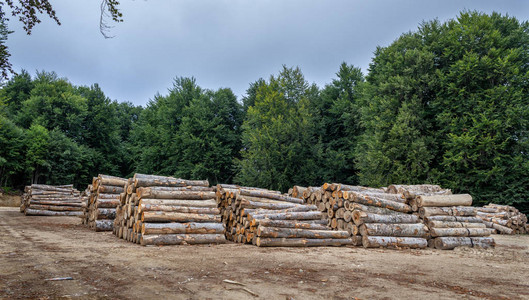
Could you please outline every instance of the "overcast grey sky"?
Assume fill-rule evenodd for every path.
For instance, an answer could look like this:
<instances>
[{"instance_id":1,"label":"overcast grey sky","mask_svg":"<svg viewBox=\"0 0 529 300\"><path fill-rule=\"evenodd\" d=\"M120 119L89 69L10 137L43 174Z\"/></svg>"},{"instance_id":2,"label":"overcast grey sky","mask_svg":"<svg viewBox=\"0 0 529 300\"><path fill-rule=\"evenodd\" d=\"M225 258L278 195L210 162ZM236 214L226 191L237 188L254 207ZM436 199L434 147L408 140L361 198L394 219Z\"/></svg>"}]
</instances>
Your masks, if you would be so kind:
<instances>
[{"instance_id":1,"label":"overcast grey sky","mask_svg":"<svg viewBox=\"0 0 529 300\"><path fill-rule=\"evenodd\" d=\"M122 0L120 5L125 21L114 26L110 33L115 38L106 40L99 32L99 0L51 0L62 25L58 26L46 17L35 28L31 36L25 35L14 18L9 24L11 30L15 30L8 42L12 55L11 60L15 70L26 69L34 76L36 70L55 71L59 76L68 78L74 85L90 85L97 82L111 100L128 101L143 106L158 92L164 96L177 76L194 76L201 87L211 89L230 87L240 99L251 82L278 73L282 65L299 66L308 81L323 86L334 78L340 63L344 61L359 67L366 73L376 46L387 46L402 33L415 30L421 21L437 18L442 21L456 17L459 11L464 9L506 13L521 20L529 20L529 0L476 0L472 1L456 0L431 1L427 0L382 1L336 0L172 0L168 1Z\"/></svg>"}]
</instances>

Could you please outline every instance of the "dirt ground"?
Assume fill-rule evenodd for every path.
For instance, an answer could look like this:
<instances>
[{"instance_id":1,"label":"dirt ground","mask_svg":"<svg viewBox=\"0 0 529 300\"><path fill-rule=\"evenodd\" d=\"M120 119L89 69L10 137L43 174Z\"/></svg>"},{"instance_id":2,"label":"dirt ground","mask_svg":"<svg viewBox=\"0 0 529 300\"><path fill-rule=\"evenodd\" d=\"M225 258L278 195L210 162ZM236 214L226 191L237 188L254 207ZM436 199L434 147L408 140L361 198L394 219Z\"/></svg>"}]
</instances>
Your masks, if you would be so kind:
<instances>
[{"instance_id":1,"label":"dirt ground","mask_svg":"<svg viewBox=\"0 0 529 300\"><path fill-rule=\"evenodd\" d=\"M248 245L231 244L207 246L182 246L144 247L118 239L109 232L96 233L80 225L80 219L73 217L26 217L15 208L0 208L0 298L25 298L54 299L60 298L99 299L121 298L128 299L253 299L408 299L412 298L427 299L529 299L529 236L495 236L497 248L489 250L463 248L452 251L430 250L409 250L367 249L350 247L292 248L260 248ZM72 277L74 280L54 281L45 280L57 277ZM225 279L240 282L243 286L226 283Z\"/></svg>"},{"instance_id":2,"label":"dirt ground","mask_svg":"<svg viewBox=\"0 0 529 300\"><path fill-rule=\"evenodd\" d=\"M20 207L21 202L21 196L15 195L3 194L5 193L0 193L0 207Z\"/></svg>"}]
</instances>

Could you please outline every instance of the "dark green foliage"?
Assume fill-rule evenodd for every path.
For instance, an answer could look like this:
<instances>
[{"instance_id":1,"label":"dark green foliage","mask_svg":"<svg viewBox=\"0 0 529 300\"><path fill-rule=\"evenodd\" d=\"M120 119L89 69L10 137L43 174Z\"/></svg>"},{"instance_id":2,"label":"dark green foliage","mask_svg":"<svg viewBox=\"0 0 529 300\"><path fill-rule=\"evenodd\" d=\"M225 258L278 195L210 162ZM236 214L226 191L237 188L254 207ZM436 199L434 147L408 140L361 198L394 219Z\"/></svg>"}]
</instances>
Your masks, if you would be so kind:
<instances>
[{"instance_id":1,"label":"dark green foliage","mask_svg":"<svg viewBox=\"0 0 529 300\"><path fill-rule=\"evenodd\" d=\"M521 205L529 202L529 187L528 183L529 167L528 147L529 93L529 24L495 13L488 15L475 12L463 12L458 18L442 24L436 21L423 23L417 32L404 34L388 47L377 49L367 80L366 93L362 103L363 123L366 130L362 137L357 159L362 184L378 186L393 183L437 182L458 192L468 192L474 196L476 205L492 202Z\"/></svg>"},{"instance_id":2,"label":"dark green foliage","mask_svg":"<svg viewBox=\"0 0 529 300\"><path fill-rule=\"evenodd\" d=\"M284 68L277 77L272 76L268 82L260 83L255 95L254 105L248 107L246 119L243 125L243 132L242 139L243 143L242 158L238 163L239 171L235 180L244 185L261 187L284 191L296 184L305 185L312 184L316 181L317 171L313 146L315 142L314 135L314 125L310 108L311 99L318 96L317 86L310 86L305 79L299 68Z\"/></svg>"},{"instance_id":3,"label":"dark green foliage","mask_svg":"<svg viewBox=\"0 0 529 300\"><path fill-rule=\"evenodd\" d=\"M313 97L311 110L316 128L316 135L319 141L316 146L318 154L318 182L339 182L351 184L358 184L357 171L354 164L354 156L358 137L362 131L359 120L360 118L358 102L361 95L360 87L364 79L360 69L342 62L336 78L321 91L320 97Z\"/></svg>"},{"instance_id":4,"label":"dark green foliage","mask_svg":"<svg viewBox=\"0 0 529 300\"><path fill-rule=\"evenodd\" d=\"M149 104L141 115L138 123L131 132L136 171L157 174L174 175L179 177L195 179L209 179L212 184L219 182L230 182L234 174L233 161L237 156L240 148L240 135L243 112L232 91L228 89L221 89L217 91L207 91L200 88L194 78L177 78L167 97L158 95Z\"/></svg>"}]
</instances>

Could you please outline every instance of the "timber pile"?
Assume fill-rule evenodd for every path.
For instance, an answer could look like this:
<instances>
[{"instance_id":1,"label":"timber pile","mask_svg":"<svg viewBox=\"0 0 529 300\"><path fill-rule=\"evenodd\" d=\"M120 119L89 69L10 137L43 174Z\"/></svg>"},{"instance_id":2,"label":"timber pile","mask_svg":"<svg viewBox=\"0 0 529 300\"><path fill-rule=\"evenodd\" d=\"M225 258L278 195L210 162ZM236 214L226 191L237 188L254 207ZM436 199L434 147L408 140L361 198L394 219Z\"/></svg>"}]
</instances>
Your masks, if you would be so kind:
<instances>
[{"instance_id":1,"label":"timber pile","mask_svg":"<svg viewBox=\"0 0 529 300\"><path fill-rule=\"evenodd\" d=\"M393 194L400 194L406 199L405 203L410 205L412 212L417 212L420 207L418 202L419 196L449 195L453 192L449 189L442 189L439 185L425 184L420 185L390 185L387 190L388 193Z\"/></svg>"},{"instance_id":2,"label":"timber pile","mask_svg":"<svg viewBox=\"0 0 529 300\"><path fill-rule=\"evenodd\" d=\"M316 205L320 211L327 216L329 226L334 229L341 230L347 230L356 244L369 248L378 247L398 247L425 248L427 244L427 229L416 216L409 214L411 208L405 203L406 199L402 195L388 194L384 188L373 188L335 183L326 183L321 187L310 187L303 189L303 198L307 203Z\"/></svg>"},{"instance_id":3,"label":"timber pile","mask_svg":"<svg viewBox=\"0 0 529 300\"><path fill-rule=\"evenodd\" d=\"M431 238L428 243L430 247L434 247L438 249L447 250L460 246L465 246L487 248L494 247L495 243L493 238L489 235L494 231L486 226L477 215L477 208L469 206L472 204L472 198L469 194L443 195L429 195L421 195L417 197L417 204L419 207L419 216L422 218L429 229Z\"/></svg>"},{"instance_id":4,"label":"timber pile","mask_svg":"<svg viewBox=\"0 0 529 300\"><path fill-rule=\"evenodd\" d=\"M506 205L491 204L482 207L478 207L477 216L482 219L487 228L493 228L497 233L504 234L520 234L529 233L527 230L527 216L519 212L519 210L514 207Z\"/></svg>"},{"instance_id":5,"label":"timber pile","mask_svg":"<svg viewBox=\"0 0 529 300\"><path fill-rule=\"evenodd\" d=\"M90 228L96 231L112 231L114 220L116 213L116 209L120 202L120 195L124 190L124 186L126 182L126 179L107 175L100 174L99 176L94 178L92 184L92 192L91 190L88 206L88 219L86 222Z\"/></svg>"},{"instance_id":6,"label":"timber pile","mask_svg":"<svg viewBox=\"0 0 529 300\"><path fill-rule=\"evenodd\" d=\"M89 213L88 209L92 192L93 185L89 184L86 189L82 192L80 198L82 203L83 213L81 216L82 224L87 226L89 218ZM95 178L93 178L94 182Z\"/></svg>"},{"instance_id":7,"label":"timber pile","mask_svg":"<svg viewBox=\"0 0 529 300\"><path fill-rule=\"evenodd\" d=\"M223 222L226 226L226 238L239 243L251 243L259 247L282 246L287 247L332 246L353 245L354 241L346 231L334 231L326 226L327 222L324 218L324 214L318 211L316 205L305 205L303 199L290 196L279 192L262 189L219 184L216 188L217 203L221 213Z\"/></svg>"},{"instance_id":8,"label":"timber pile","mask_svg":"<svg viewBox=\"0 0 529 300\"><path fill-rule=\"evenodd\" d=\"M226 241L224 234L224 226L221 221L221 217L215 201L215 194L207 180L187 180L164 176L137 174L125 183L125 190L120 199L120 204L117 210L114 222L114 234L123 239L143 245L166 245L222 243Z\"/></svg>"},{"instance_id":9,"label":"timber pile","mask_svg":"<svg viewBox=\"0 0 529 300\"><path fill-rule=\"evenodd\" d=\"M25 187L25 192L22 198L20 211L25 213L25 215L58 216L78 216L82 215L82 204L79 197L79 191L73 188L73 185L63 185L55 186L39 184L33 184L33 185Z\"/></svg>"}]
</instances>

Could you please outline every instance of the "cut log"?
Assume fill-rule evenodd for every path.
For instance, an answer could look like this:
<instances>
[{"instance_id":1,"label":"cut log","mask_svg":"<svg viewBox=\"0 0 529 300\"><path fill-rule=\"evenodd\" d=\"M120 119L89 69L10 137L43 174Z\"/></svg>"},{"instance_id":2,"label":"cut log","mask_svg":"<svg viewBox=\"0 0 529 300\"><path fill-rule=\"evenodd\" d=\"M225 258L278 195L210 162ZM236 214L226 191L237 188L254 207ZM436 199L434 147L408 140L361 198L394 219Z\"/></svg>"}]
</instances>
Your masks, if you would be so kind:
<instances>
[{"instance_id":1,"label":"cut log","mask_svg":"<svg viewBox=\"0 0 529 300\"><path fill-rule=\"evenodd\" d=\"M361 204L370 206L374 206L388 209L404 213L411 212L411 208L409 205L402 203L384 199L367 196L356 192L351 192L347 195L347 199L348 199ZM346 193L344 191L344 198L346 197Z\"/></svg>"},{"instance_id":2,"label":"cut log","mask_svg":"<svg viewBox=\"0 0 529 300\"><path fill-rule=\"evenodd\" d=\"M40 210L59 211L80 211L83 209L79 206L75 207L76 206L69 206L49 205L43 205L33 204L29 207L34 210Z\"/></svg>"},{"instance_id":3,"label":"cut log","mask_svg":"<svg viewBox=\"0 0 529 300\"><path fill-rule=\"evenodd\" d=\"M435 215L433 216L425 217L426 222L427 221L435 221L456 222L463 222L474 223L478 223L482 220L480 218L476 217L455 216L443 216Z\"/></svg>"},{"instance_id":4,"label":"cut log","mask_svg":"<svg viewBox=\"0 0 529 300\"><path fill-rule=\"evenodd\" d=\"M226 240L223 234L174 234L152 235L143 235L142 233L140 244L145 246L148 245L171 245L194 244L218 244L225 243Z\"/></svg>"},{"instance_id":5,"label":"cut log","mask_svg":"<svg viewBox=\"0 0 529 300\"><path fill-rule=\"evenodd\" d=\"M257 230L257 236L261 237L280 238L300 238L321 239L325 239L332 238L336 239L349 238L350 236L347 231L316 230L307 229L287 228L267 227L260 225Z\"/></svg>"},{"instance_id":6,"label":"cut log","mask_svg":"<svg viewBox=\"0 0 529 300\"><path fill-rule=\"evenodd\" d=\"M355 242L355 240L351 238L339 239L318 239L296 238L265 238L257 237L255 244L259 247L300 247L323 246L334 246L353 245Z\"/></svg>"},{"instance_id":7,"label":"cut log","mask_svg":"<svg viewBox=\"0 0 529 300\"><path fill-rule=\"evenodd\" d=\"M268 227L289 228L308 229L323 230L327 230L328 228L326 225L326 220L305 221L307 222L293 220L291 221L281 220L257 219L253 219L251 225L252 226L258 226L256 225Z\"/></svg>"},{"instance_id":8,"label":"cut log","mask_svg":"<svg viewBox=\"0 0 529 300\"><path fill-rule=\"evenodd\" d=\"M31 216L79 216L83 215L83 211L57 211L41 210L37 210L29 208L28 207L25 211L25 215Z\"/></svg>"},{"instance_id":9,"label":"cut log","mask_svg":"<svg viewBox=\"0 0 529 300\"><path fill-rule=\"evenodd\" d=\"M283 201L293 203L302 204L304 203L303 199L291 197L284 195L266 191L258 190L240 189L237 193L243 196L259 197L266 198Z\"/></svg>"},{"instance_id":10,"label":"cut log","mask_svg":"<svg viewBox=\"0 0 529 300\"><path fill-rule=\"evenodd\" d=\"M127 182L127 179L122 178L118 177L100 174L98 177L100 181L99 184L102 185L115 186L119 186L123 187Z\"/></svg>"},{"instance_id":11,"label":"cut log","mask_svg":"<svg viewBox=\"0 0 529 300\"><path fill-rule=\"evenodd\" d=\"M432 237L447 237L451 236L460 237L487 236L489 236L492 232L490 228L430 228L430 233Z\"/></svg>"},{"instance_id":12,"label":"cut log","mask_svg":"<svg viewBox=\"0 0 529 300\"><path fill-rule=\"evenodd\" d=\"M485 224L481 222L474 223L466 222L457 222L437 221L428 221L428 227L433 228L431 227L440 228L486 228Z\"/></svg>"},{"instance_id":13,"label":"cut log","mask_svg":"<svg viewBox=\"0 0 529 300\"><path fill-rule=\"evenodd\" d=\"M249 215L249 220L256 219L260 219L283 220L316 220L321 219L325 216L321 212L317 211L312 211L310 212L300 212L278 213L271 213L261 214Z\"/></svg>"},{"instance_id":14,"label":"cut log","mask_svg":"<svg viewBox=\"0 0 529 300\"><path fill-rule=\"evenodd\" d=\"M159 205L176 206L199 207L217 207L217 204L215 200L187 200L167 199L142 199L139 201L139 205L145 204L146 205Z\"/></svg>"},{"instance_id":15,"label":"cut log","mask_svg":"<svg viewBox=\"0 0 529 300\"><path fill-rule=\"evenodd\" d=\"M159 234L223 234L225 229L223 223L202 223L191 222L187 223L143 223L141 226L141 233L146 235Z\"/></svg>"},{"instance_id":16,"label":"cut log","mask_svg":"<svg viewBox=\"0 0 529 300\"><path fill-rule=\"evenodd\" d=\"M141 203L138 207L139 212L148 211L157 211L176 212L185 213L208 214L220 214L219 208L209 207L191 207L185 206L155 205L145 204Z\"/></svg>"},{"instance_id":17,"label":"cut log","mask_svg":"<svg viewBox=\"0 0 529 300\"><path fill-rule=\"evenodd\" d=\"M473 207L469 207L459 206L457 207L421 207L419 210L419 214L421 218L429 217L434 215L451 216L476 216L476 209Z\"/></svg>"},{"instance_id":18,"label":"cut log","mask_svg":"<svg viewBox=\"0 0 529 300\"><path fill-rule=\"evenodd\" d=\"M359 226L360 235L365 236L380 236L403 237L413 237L428 238L428 229L425 225L421 223L415 224L393 224L371 223L366 223Z\"/></svg>"},{"instance_id":19,"label":"cut log","mask_svg":"<svg viewBox=\"0 0 529 300\"><path fill-rule=\"evenodd\" d=\"M475 247L486 248L490 248L495 246L495 240L491 237L438 237L434 239L434 244L435 248L442 250L451 250L457 247L462 246Z\"/></svg>"},{"instance_id":20,"label":"cut log","mask_svg":"<svg viewBox=\"0 0 529 300\"><path fill-rule=\"evenodd\" d=\"M98 199L97 204L97 208L116 208L121 203L120 200L116 199Z\"/></svg>"},{"instance_id":21,"label":"cut log","mask_svg":"<svg viewBox=\"0 0 529 300\"><path fill-rule=\"evenodd\" d=\"M114 220L95 220L94 223L94 227L95 231L99 232L102 231L111 231L113 230L113 226Z\"/></svg>"},{"instance_id":22,"label":"cut log","mask_svg":"<svg viewBox=\"0 0 529 300\"><path fill-rule=\"evenodd\" d=\"M252 201L244 199L240 199L240 206L246 208L260 208L274 210L284 209L291 208L299 206L303 206L302 205L291 203L265 203L256 201Z\"/></svg>"},{"instance_id":23,"label":"cut log","mask_svg":"<svg viewBox=\"0 0 529 300\"><path fill-rule=\"evenodd\" d=\"M380 236L362 236L362 243L365 248L393 247L418 248L422 249L427 247L427 240L423 238L407 237L402 237Z\"/></svg>"},{"instance_id":24,"label":"cut log","mask_svg":"<svg viewBox=\"0 0 529 300\"><path fill-rule=\"evenodd\" d=\"M467 194L458 194L454 195L421 195L417 197L417 203L419 207L437 207L458 206L470 206L472 203L472 199L471 195Z\"/></svg>"},{"instance_id":25,"label":"cut log","mask_svg":"<svg viewBox=\"0 0 529 300\"><path fill-rule=\"evenodd\" d=\"M203 214L181 213L176 212L154 211L146 211L142 213L141 218L141 222L221 222L221 215Z\"/></svg>"},{"instance_id":26,"label":"cut log","mask_svg":"<svg viewBox=\"0 0 529 300\"><path fill-rule=\"evenodd\" d=\"M509 228L510 227L503 226L499 224L497 224L493 222L492 227L500 233L504 234L508 234L509 235L514 233L513 229Z\"/></svg>"},{"instance_id":27,"label":"cut log","mask_svg":"<svg viewBox=\"0 0 529 300\"><path fill-rule=\"evenodd\" d=\"M151 188L148 187L137 190L137 195L139 199L147 198L156 199L173 199L196 200L206 200L215 199L215 193L211 191L212 192L198 191L171 191L155 190Z\"/></svg>"},{"instance_id":28,"label":"cut log","mask_svg":"<svg viewBox=\"0 0 529 300\"><path fill-rule=\"evenodd\" d=\"M97 193L115 194L120 194L124 192L125 191L123 186L118 186L102 185L100 184L97 191L99 192Z\"/></svg>"},{"instance_id":29,"label":"cut log","mask_svg":"<svg viewBox=\"0 0 529 300\"><path fill-rule=\"evenodd\" d=\"M402 214L384 215L376 214L355 210L353 213L353 217L354 223L358 226L364 223L384 223L388 224L395 223L418 223L419 219L417 216L408 214Z\"/></svg>"}]
</instances>

